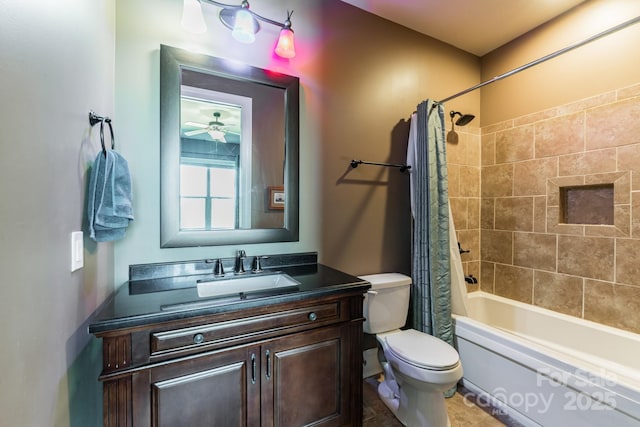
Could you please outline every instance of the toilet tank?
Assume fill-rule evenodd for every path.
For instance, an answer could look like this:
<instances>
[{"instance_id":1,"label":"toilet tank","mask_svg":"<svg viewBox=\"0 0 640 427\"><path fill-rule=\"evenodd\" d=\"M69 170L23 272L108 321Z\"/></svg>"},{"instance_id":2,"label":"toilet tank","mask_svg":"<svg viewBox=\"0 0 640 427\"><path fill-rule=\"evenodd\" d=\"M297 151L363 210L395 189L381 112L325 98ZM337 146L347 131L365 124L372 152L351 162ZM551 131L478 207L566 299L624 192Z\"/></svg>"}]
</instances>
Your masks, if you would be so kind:
<instances>
[{"instance_id":1,"label":"toilet tank","mask_svg":"<svg viewBox=\"0 0 640 427\"><path fill-rule=\"evenodd\" d=\"M390 331L400 328L405 325L409 308L411 277L398 273L382 273L378 274L360 276L360 278L371 283L371 287L365 296L363 306L363 313L366 320L363 325L363 329L365 333L374 334Z\"/></svg>"}]
</instances>

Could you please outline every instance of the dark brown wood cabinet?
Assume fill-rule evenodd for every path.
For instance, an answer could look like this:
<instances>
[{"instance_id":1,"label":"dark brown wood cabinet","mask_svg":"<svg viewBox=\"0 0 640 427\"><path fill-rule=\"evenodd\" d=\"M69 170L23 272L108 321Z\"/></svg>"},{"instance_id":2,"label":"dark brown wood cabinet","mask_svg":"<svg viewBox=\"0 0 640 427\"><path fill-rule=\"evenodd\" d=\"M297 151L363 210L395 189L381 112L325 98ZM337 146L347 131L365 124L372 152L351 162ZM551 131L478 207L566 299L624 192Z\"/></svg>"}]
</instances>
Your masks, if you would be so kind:
<instances>
[{"instance_id":1,"label":"dark brown wood cabinet","mask_svg":"<svg viewBox=\"0 0 640 427\"><path fill-rule=\"evenodd\" d=\"M362 422L362 293L353 291L320 297L310 297L298 301L230 311L99 333L103 340L103 373L100 378L104 384L104 427L257 426L360 426Z\"/></svg>"}]
</instances>

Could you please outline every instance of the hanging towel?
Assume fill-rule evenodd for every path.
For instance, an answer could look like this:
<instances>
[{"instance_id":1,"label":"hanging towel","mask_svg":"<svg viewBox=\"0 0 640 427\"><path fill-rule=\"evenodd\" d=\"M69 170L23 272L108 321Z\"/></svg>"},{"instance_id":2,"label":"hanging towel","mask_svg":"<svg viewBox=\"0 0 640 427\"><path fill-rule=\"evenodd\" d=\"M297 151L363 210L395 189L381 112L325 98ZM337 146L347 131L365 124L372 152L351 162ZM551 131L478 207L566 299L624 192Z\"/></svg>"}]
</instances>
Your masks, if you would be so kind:
<instances>
[{"instance_id":1,"label":"hanging towel","mask_svg":"<svg viewBox=\"0 0 640 427\"><path fill-rule=\"evenodd\" d=\"M133 218L131 179L127 161L118 153L112 150L99 151L91 170L87 201L87 209L90 237L98 242L113 241L124 237L126 229Z\"/></svg>"}]
</instances>

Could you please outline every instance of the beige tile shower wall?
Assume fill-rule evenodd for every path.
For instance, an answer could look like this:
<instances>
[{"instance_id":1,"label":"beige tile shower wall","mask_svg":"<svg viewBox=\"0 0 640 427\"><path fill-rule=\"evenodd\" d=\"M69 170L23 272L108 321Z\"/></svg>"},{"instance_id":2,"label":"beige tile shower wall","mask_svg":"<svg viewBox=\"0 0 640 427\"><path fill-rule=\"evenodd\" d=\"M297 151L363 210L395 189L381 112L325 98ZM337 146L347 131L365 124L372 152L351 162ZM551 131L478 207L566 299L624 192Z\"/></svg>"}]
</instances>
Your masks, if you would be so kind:
<instances>
[{"instance_id":1,"label":"beige tile shower wall","mask_svg":"<svg viewBox=\"0 0 640 427\"><path fill-rule=\"evenodd\" d=\"M480 286L482 290L563 313L639 333L640 329L640 83L635 85L482 128L481 137L480 236L481 258ZM562 186L592 183L612 183L614 187L614 225L580 225L559 223L559 190Z\"/></svg>"},{"instance_id":2,"label":"beige tile shower wall","mask_svg":"<svg viewBox=\"0 0 640 427\"><path fill-rule=\"evenodd\" d=\"M449 185L449 198L458 239L462 249L470 251L461 255L465 275L470 275L480 281L480 192L480 129L473 126L473 122L469 125L464 127L456 127L455 131L458 135L458 143L447 142L447 158ZM467 288L471 291L479 289L480 283L475 284L468 284ZM446 132L451 131L450 124Z\"/></svg>"}]
</instances>

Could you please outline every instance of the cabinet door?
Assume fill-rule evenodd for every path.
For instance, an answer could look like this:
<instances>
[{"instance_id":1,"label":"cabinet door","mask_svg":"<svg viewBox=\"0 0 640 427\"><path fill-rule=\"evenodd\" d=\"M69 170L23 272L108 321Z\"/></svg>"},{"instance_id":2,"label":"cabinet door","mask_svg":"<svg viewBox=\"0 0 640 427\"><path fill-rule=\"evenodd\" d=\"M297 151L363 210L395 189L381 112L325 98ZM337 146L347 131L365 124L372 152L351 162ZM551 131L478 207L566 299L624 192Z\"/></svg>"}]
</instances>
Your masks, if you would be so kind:
<instances>
[{"instance_id":1,"label":"cabinet door","mask_svg":"<svg viewBox=\"0 0 640 427\"><path fill-rule=\"evenodd\" d=\"M340 426L349 424L349 408L348 399L349 393L347 352L345 348L346 327L329 327L309 332L305 332L274 340L262 345L262 426L297 427L308 425L321 426Z\"/></svg>"},{"instance_id":2,"label":"cabinet door","mask_svg":"<svg viewBox=\"0 0 640 427\"><path fill-rule=\"evenodd\" d=\"M258 426L260 422L260 381L259 370L260 347L245 346L237 348L188 358L159 367L154 368L150 371L149 398L150 410L150 423L142 423L155 427Z\"/></svg>"}]
</instances>

